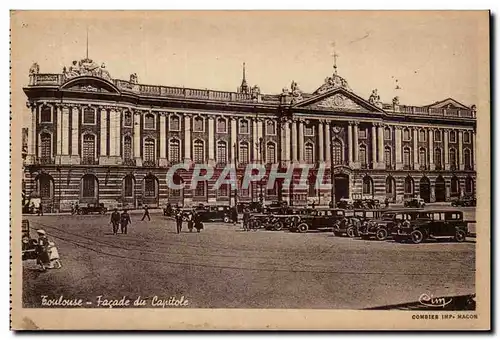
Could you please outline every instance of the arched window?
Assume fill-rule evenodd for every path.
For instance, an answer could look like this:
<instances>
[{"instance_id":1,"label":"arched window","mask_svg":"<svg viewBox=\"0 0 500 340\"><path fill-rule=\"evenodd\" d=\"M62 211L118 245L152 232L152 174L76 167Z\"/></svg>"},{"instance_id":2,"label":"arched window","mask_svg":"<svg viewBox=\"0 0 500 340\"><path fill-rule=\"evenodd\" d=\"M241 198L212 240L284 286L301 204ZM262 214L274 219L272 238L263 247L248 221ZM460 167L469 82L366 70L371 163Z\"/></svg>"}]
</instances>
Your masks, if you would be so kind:
<instances>
[{"instance_id":1,"label":"arched window","mask_svg":"<svg viewBox=\"0 0 500 340\"><path fill-rule=\"evenodd\" d=\"M217 144L217 163L220 164L226 164L227 162L227 145L225 141L218 141Z\"/></svg>"},{"instance_id":2,"label":"arched window","mask_svg":"<svg viewBox=\"0 0 500 340\"><path fill-rule=\"evenodd\" d=\"M147 198L156 197L156 187L157 181L155 177L151 175L149 175L144 178L144 197L149 197Z\"/></svg>"},{"instance_id":3,"label":"arched window","mask_svg":"<svg viewBox=\"0 0 500 340\"><path fill-rule=\"evenodd\" d=\"M205 197L206 195L206 181L198 181L194 192L194 196L197 197Z\"/></svg>"},{"instance_id":4,"label":"arched window","mask_svg":"<svg viewBox=\"0 0 500 340\"><path fill-rule=\"evenodd\" d=\"M373 192L373 182L371 178L372 177L366 176L363 179L363 194L366 195L371 195Z\"/></svg>"},{"instance_id":5,"label":"arched window","mask_svg":"<svg viewBox=\"0 0 500 340\"><path fill-rule=\"evenodd\" d=\"M97 180L95 176L90 174L88 174L82 177L82 197L85 198L93 198L97 197L97 189L96 191L97 184Z\"/></svg>"},{"instance_id":6,"label":"arched window","mask_svg":"<svg viewBox=\"0 0 500 340\"><path fill-rule=\"evenodd\" d=\"M87 124L92 125L96 124L96 113L94 109L89 107L85 107L83 110L83 124Z\"/></svg>"},{"instance_id":7,"label":"arched window","mask_svg":"<svg viewBox=\"0 0 500 340\"><path fill-rule=\"evenodd\" d=\"M249 160L249 149L248 142L241 142L239 146L239 160L241 164L248 164Z\"/></svg>"},{"instance_id":8,"label":"arched window","mask_svg":"<svg viewBox=\"0 0 500 340\"><path fill-rule=\"evenodd\" d=\"M221 197L228 197L229 195L229 185L227 184L222 184L219 188L218 192L218 196Z\"/></svg>"},{"instance_id":9,"label":"arched window","mask_svg":"<svg viewBox=\"0 0 500 340\"><path fill-rule=\"evenodd\" d=\"M132 125L132 113L128 111L124 113L124 126L127 127L131 127Z\"/></svg>"},{"instance_id":10,"label":"arched window","mask_svg":"<svg viewBox=\"0 0 500 340\"><path fill-rule=\"evenodd\" d=\"M169 123L169 130L172 131L179 131L180 129L180 119L178 116L174 115L172 116L170 116Z\"/></svg>"},{"instance_id":11,"label":"arched window","mask_svg":"<svg viewBox=\"0 0 500 340\"><path fill-rule=\"evenodd\" d=\"M464 131L466 132L463 132L463 135L464 143L469 144L470 142L470 133L468 131Z\"/></svg>"},{"instance_id":12,"label":"arched window","mask_svg":"<svg viewBox=\"0 0 500 340\"><path fill-rule=\"evenodd\" d=\"M91 134L86 134L83 136L82 149L82 162L85 164L94 164L95 162L95 154L96 156L95 149L96 145L95 140L95 135Z\"/></svg>"},{"instance_id":13,"label":"arched window","mask_svg":"<svg viewBox=\"0 0 500 340\"><path fill-rule=\"evenodd\" d=\"M471 170L472 168L471 157L471 153L470 149L466 148L465 150L464 148L464 165L466 170Z\"/></svg>"},{"instance_id":14,"label":"arched window","mask_svg":"<svg viewBox=\"0 0 500 340\"><path fill-rule=\"evenodd\" d=\"M392 152L390 147L388 146L386 146L384 150L384 161L385 159L386 168L391 168L392 162Z\"/></svg>"},{"instance_id":15,"label":"arched window","mask_svg":"<svg viewBox=\"0 0 500 340\"><path fill-rule=\"evenodd\" d=\"M456 151L454 148L450 148L449 151L449 159L450 169L452 170L456 170L457 166L456 157Z\"/></svg>"},{"instance_id":16,"label":"arched window","mask_svg":"<svg viewBox=\"0 0 500 340\"><path fill-rule=\"evenodd\" d=\"M41 145L40 146L40 156L42 160L42 164L45 161L50 162L49 160L51 159L52 155L52 135L49 133L43 132L45 133L41 133L40 138Z\"/></svg>"},{"instance_id":17,"label":"arched window","mask_svg":"<svg viewBox=\"0 0 500 340\"><path fill-rule=\"evenodd\" d=\"M438 170L442 169L442 153L440 148L436 148L434 151L434 161L436 169Z\"/></svg>"},{"instance_id":18,"label":"arched window","mask_svg":"<svg viewBox=\"0 0 500 340\"><path fill-rule=\"evenodd\" d=\"M144 142L144 153L143 157L144 163L151 165L153 165L155 162L156 157L154 156L156 155L155 148L155 140L151 138L147 138Z\"/></svg>"},{"instance_id":19,"label":"arched window","mask_svg":"<svg viewBox=\"0 0 500 340\"><path fill-rule=\"evenodd\" d=\"M419 132L419 141L421 142L425 142L426 140L426 131L424 129L420 129Z\"/></svg>"},{"instance_id":20,"label":"arched window","mask_svg":"<svg viewBox=\"0 0 500 340\"><path fill-rule=\"evenodd\" d=\"M124 197L133 197L134 178L130 175L128 175L124 178L123 183Z\"/></svg>"},{"instance_id":21,"label":"arched window","mask_svg":"<svg viewBox=\"0 0 500 340\"><path fill-rule=\"evenodd\" d=\"M227 124L226 119L222 118L218 118L217 121L217 132L220 133L227 133Z\"/></svg>"},{"instance_id":22,"label":"arched window","mask_svg":"<svg viewBox=\"0 0 500 340\"><path fill-rule=\"evenodd\" d=\"M177 139L171 139L169 143L169 158L170 162L175 163L179 163L180 161L180 141Z\"/></svg>"},{"instance_id":23,"label":"arched window","mask_svg":"<svg viewBox=\"0 0 500 340\"><path fill-rule=\"evenodd\" d=\"M452 129L449 133L449 142L451 143L455 143L456 141L456 132L453 130Z\"/></svg>"},{"instance_id":24,"label":"arched window","mask_svg":"<svg viewBox=\"0 0 500 340\"><path fill-rule=\"evenodd\" d=\"M407 128L406 127L403 131L403 140L406 141L410 141L411 139L410 130Z\"/></svg>"},{"instance_id":25,"label":"arched window","mask_svg":"<svg viewBox=\"0 0 500 340\"><path fill-rule=\"evenodd\" d=\"M411 164L411 152L410 148L406 147L405 147L403 151L403 165L404 169L409 169Z\"/></svg>"},{"instance_id":26,"label":"arched window","mask_svg":"<svg viewBox=\"0 0 500 340\"><path fill-rule=\"evenodd\" d=\"M305 146L305 162L309 164L315 163L314 162L314 147L312 143L306 142L304 148Z\"/></svg>"},{"instance_id":27,"label":"arched window","mask_svg":"<svg viewBox=\"0 0 500 340\"><path fill-rule=\"evenodd\" d=\"M384 139L387 140L391 140L391 129L389 127L385 127L384 130Z\"/></svg>"},{"instance_id":28,"label":"arched window","mask_svg":"<svg viewBox=\"0 0 500 340\"><path fill-rule=\"evenodd\" d=\"M367 164L367 160L366 147L365 145L360 145L359 148L359 153L358 158L359 156L359 161L361 165L362 168L366 168Z\"/></svg>"},{"instance_id":29,"label":"arched window","mask_svg":"<svg viewBox=\"0 0 500 340\"><path fill-rule=\"evenodd\" d=\"M201 164L205 163L205 157L204 146L204 142L200 140L196 140L193 145L193 149L194 153L193 152L194 158L194 162L197 163Z\"/></svg>"},{"instance_id":30,"label":"arched window","mask_svg":"<svg viewBox=\"0 0 500 340\"><path fill-rule=\"evenodd\" d=\"M124 137L123 146L123 156L125 160L131 160L132 158L132 140L131 136L128 135Z\"/></svg>"},{"instance_id":31,"label":"arched window","mask_svg":"<svg viewBox=\"0 0 500 340\"><path fill-rule=\"evenodd\" d=\"M274 121L270 120L269 119L266 123L266 135L276 135L276 126Z\"/></svg>"},{"instance_id":32,"label":"arched window","mask_svg":"<svg viewBox=\"0 0 500 340\"><path fill-rule=\"evenodd\" d=\"M43 123L51 123L52 121L52 111L50 107L48 106L44 106L41 108L40 117L40 122Z\"/></svg>"},{"instance_id":33,"label":"arched window","mask_svg":"<svg viewBox=\"0 0 500 340\"><path fill-rule=\"evenodd\" d=\"M420 166L421 166L425 167L427 164L426 149L424 148L420 148L419 153L419 162Z\"/></svg>"},{"instance_id":34,"label":"arched window","mask_svg":"<svg viewBox=\"0 0 500 340\"><path fill-rule=\"evenodd\" d=\"M434 133L434 141L439 142L441 142L441 131L439 130L435 130Z\"/></svg>"},{"instance_id":35,"label":"arched window","mask_svg":"<svg viewBox=\"0 0 500 340\"><path fill-rule=\"evenodd\" d=\"M450 193L453 194L458 194L459 192L459 179L455 176L454 175L451 179Z\"/></svg>"},{"instance_id":36,"label":"arched window","mask_svg":"<svg viewBox=\"0 0 500 340\"><path fill-rule=\"evenodd\" d=\"M315 197L316 195L316 188L315 186L316 178L313 177L315 176L312 176L308 178L308 197Z\"/></svg>"},{"instance_id":37,"label":"arched window","mask_svg":"<svg viewBox=\"0 0 500 340\"><path fill-rule=\"evenodd\" d=\"M408 175L405 179L404 186L404 193L407 194L413 194L414 190L414 183L413 179L409 176Z\"/></svg>"},{"instance_id":38,"label":"arched window","mask_svg":"<svg viewBox=\"0 0 500 340\"><path fill-rule=\"evenodd\" d=\"M332 147L333 157L333 161L334 165L341 165L343 162L342 151L342 143L337 139L336 138L333 142Z\"/></svg>"},{"instance_id":39,"label":"arched window","mask_svg":"<svg viewBox=\"0 0 500 340\"><path fill-rule=\"evenodd\" d=\"M472 177L468 176L466 179L465 185L465 189L466 193L470 194L473 193L474 183Z\"/></svg>"},{"instance_id":40,"label":"arched window","mask_svg":"<svg viewBox=\"0 0 500 340\"><path fill-rule=\"evenodd\" d=\"M195 118L194 116L193 127L193 131L196 132L203 132L204 130L204 120L202 117L198 116L196 116Z\"/></svg>"},{"instance_id":41,"label":"arched window","mask_svg":"<svg viewBox=\"0 0 500 340\"><path fill-rule=\"evenodd\" d=\"M239 133L242 134L249 134L249 121L245 119L240 119L239 124Z\"/></svg>"},{"instance_id":42,"label":"arched window","mask_svg":"<svg viewBox=\"0 0 500 340\"><path fill-rule=\"evenodd\" d=\"M393 194L395 189L394 178L390 176L389 175L386 179L386 193L389 194Z\"/></svg>"},{"instance_id":43,"label":"arched window","mask_svg":"<svg viewBox=\"0 0 500 340\"><path fill-rule=\"evenodd\" d=\"M266 146L266 159L268 164L272 164L276 163L276 147L274 143L268 143Z\"/></svg>"},{"instance_id":44,"label":"arched window","mask_svg":"<svg viewBox=\"0 0 500 340\"><path fill-rule=\"evenodd\" d=\"M144 129L153 130L155 129L155 115L149 113L144 116Z\"/></svg>"},{"instance_id":45,"label":"arched window","mask_svg":"<svg viewBox=\"0 0 500 340\"><path fill-rule=\"evenodd\" d=\"M52 194L53 190L52 191L53 185L53 181L51 176L47 174L41 174L38 178L38 189L40 197L41 198L52 198Z\"/></svg>"}]
</instances>

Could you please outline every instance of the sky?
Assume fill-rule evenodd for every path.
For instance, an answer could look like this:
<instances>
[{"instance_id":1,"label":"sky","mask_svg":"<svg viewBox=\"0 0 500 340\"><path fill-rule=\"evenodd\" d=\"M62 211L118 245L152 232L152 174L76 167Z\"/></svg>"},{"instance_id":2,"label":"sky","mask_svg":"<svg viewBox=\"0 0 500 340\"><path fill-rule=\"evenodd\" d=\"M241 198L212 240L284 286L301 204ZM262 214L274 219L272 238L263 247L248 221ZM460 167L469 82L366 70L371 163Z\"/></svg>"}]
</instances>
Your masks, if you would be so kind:
<instances>
[{"instance_id":1,"label":"sky","mask_svg":"<svg viewBox=\"0 0 500 340\"><path fill-rule=\"evenodd\" d=\"M88 28L88 56L99 64L104 63L113 78L128 80L131 73L137 73L141 84L174 86L231 91L235 91L242 79L242 63L246 62L246 74L249 85L258 85L263 93L278 94L294 80L303 92L311 93L323 84L325 78L333 73L333 50L337 53L338 73L347 80L353 92L367 99L373 89L377 88L382 101L389 103L396 94L404 105L425 105L450 97L466 105L478 104L478 67L481 60L479 50L485 55L486 32L481 28L488 19L488 12L368 12L313 11L265 12L250 11L202 12L100 12L94 11L34 12L12 12L11 21L12 112L16 114L22 113L24 127L29 125L29 113L22 87L28 84L28 71L33 62L38 62L41 73L59 73L74 60L85 58ZM401 89L396 91L396 79Z\"/></svg>"}]
</instances>

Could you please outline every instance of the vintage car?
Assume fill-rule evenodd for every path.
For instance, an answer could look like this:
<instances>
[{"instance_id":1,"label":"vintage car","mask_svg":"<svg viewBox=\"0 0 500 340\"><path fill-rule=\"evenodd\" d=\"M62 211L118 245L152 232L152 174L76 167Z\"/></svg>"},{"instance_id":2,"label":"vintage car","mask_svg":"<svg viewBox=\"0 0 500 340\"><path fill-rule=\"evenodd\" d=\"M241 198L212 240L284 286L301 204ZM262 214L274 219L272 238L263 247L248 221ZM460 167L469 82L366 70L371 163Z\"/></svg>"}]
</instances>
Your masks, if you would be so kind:
<instances>
[{"instance_id":1,"label":"vintage car","mask_svg":"<svg viewBox=\"0 0 500 340\"><path fill-rule=\"evenodd\" d=\"M353 209L354 207L354 202L352 199L342 198L337 203L337 208L342 209Z\"/></svg>"},{"instance_id":2,"label":"vintage car","mask_svg":"<svg viewBox=\"0 0 500 340\"><path fill-rule=\"evenodd\" d=\"M421 208L425 207L425 201L421 198L411 198L404 201L404 207L415 208Z\"/></svg>"},{"instance_id":3,"label":"vintage car","mask_svg":"<svg viewBox=\"0 0 500 340\"><path fill-rule=\"evenodd\" d=\"M261 213L252 213L249 218L248 223L249 230L250 229L256 230L259 229L269 229L269 227L273 218L273 216L269 214Z\"/></svg>"},{"instance_id":4,"label":"vintage car","mask_svg":"<svg viewBox=\"0 0 500 340\"><path fill-rule=\"evenodd\" d=\"M345 235L352 238L359 236L359 229L363 223L374 219L378 219L385 210L370 209L372 210L362 209L364 210L349 210L345 211L345 219L341 220L340 223L336 224L334 230L334 236L341 236Z\"/></svg>"},{"instance_id":5,"label":"vintage car","mask_svg":"<svg viewBox=\"0 0 500 340\"><path fill-rule=\"evenodd\" d=\"M238 201L237 206L238 213L243 213L245 209L247 209L251 212L261 212L263 208L261 203L259 202L239 202Z\"/></svg>"},{"instance_id":6,"label":"vintage car","mask_svg":"<svg viewBox=\"0 0 500 340\"><path fill-rule=\"evenodd\" d=\"M333 230L335 224L340 222L345 216L345 211L340 209L315 209L306 214L298 215L300 219L296 224L290 227L290 231L306 232L309 230Z\"/></svg>"},{"instance_id":7,"label":"vintage car","mask_svg":"<svg viewBox=\"0 0 500 340\"><path fill-rule=\"evenodd\" d=\"M379 209L380 207L380 201L377 199L357 199L353 201L353 208L356 209Z\"/></svg>"},{"instance_id":8,"label":"vintage car","mask_svg":"<svg viewBox=\"0 0 500 340\"><path fill-rule=\"evenodd\" d=\"M405 221L411 221L418 218L421 211L417 210L395 210L393 211L384 211L378 219L367 220L359 226L358 231L359 236L363 239L367 239L374 238L381 241L385 240L393 234L393 230Z\"/></svg>"},{"instance_id":9,"label":"vintage car","mask_svg":"<svg viewBox=\"0 0 500 340\"><path fill-rule=\"evenodd\" d=\"M227 206L204 206L202 207L195 207L194 211L200 218L202 222L219 221L223 221L226 223L232 222L231 215L231 207Z\"/></svg>"},{"instance_id":10,"label":"vintage car","mask_svg":"<svg viewBox=\"0 0 500 340\"><path fill-rule=\"evenodd\" d=\"M474 197L464 197L452 201L451 204L451 206L457 206L455 207L461 206L465 207L469 206L474 207L476 206L476 198Z\"/></svg>"},{"instance_id":11,"label":"vintage car","mask_svg":"<svg viewBox=\"0 0 500 340\"><path fill-rule=\"evenodd\" d=\"M99 203L101 204L87 204L87 206L83 206L79 207L79 209L77 213L80 214L84 215L94 213L104 214L107 212L107 208L105 207L103 203Z\"/></svg>"},{"instance_id":12,"label":"vintage car","mask_svg":"<svg viewBox=\"0 0 500 340\"><path fill-rule=\"evenodd\" d=\"M464 242L468 234L468 224L476 221L464 221L462 211L438 210L421 212L419 218L405 221L393 230L393 239L398 242L410 241L415 244L417 244L429 239L453 239L457 242Z\"/></svg>"},{"instance_id":13,"label":"vintage car","mask_svg":"<svg viewBox=\"0 0 500 340\"><path fill-rule=\"evenodd\" d=\"M38 243L39 242L35 239L31 238L30 233L29 221L25 219L26 220L22 220L22 260L35 259L36 259L37 255L36 254L36 247Z\"/></svg>"}]
</instances>

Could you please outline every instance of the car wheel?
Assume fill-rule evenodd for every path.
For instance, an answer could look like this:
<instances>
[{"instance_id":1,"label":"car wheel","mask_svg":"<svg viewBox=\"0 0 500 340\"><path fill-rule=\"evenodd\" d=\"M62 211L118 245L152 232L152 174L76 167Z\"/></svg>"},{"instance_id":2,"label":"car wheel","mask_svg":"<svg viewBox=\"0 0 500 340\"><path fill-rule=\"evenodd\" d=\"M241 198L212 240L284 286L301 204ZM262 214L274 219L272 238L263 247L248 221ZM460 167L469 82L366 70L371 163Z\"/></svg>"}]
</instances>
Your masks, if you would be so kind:
<instances>
[{"instance_id":1,"label":"car wheel","mask_svg":"<svg viewBox=\"0 0 500 340\"><path fill-rule=\"evenodd\" d=\"M413 231L412 230L410 237L411 235L411 240L414 244L418 244L422 242L424 238L424 237L423 233L419 230L418 229Z\"/></svg>"},{"instance_id":2,"label":"car wheel","mask_svg":"<svg viewBox=\"0 0 500 340\"><path fill-rule=\"evenodd\" d=\"M355 234L355 230L354 227L350 226L352 227L348 227L346 232L348 237L353 238L354 238L356 233Z\"/></svg>"},{"instance_id":3,"label":"car wheel","mask_svg":"<svg viewBox=\"0 0 500 340\"><path fill-rule=\"evenodd\" d=\"M456 242L464 242L466 238L466 234L465 231L461 230L457 230L454 238Z\"/></svg>"},{"instance_id":4,"label":"car wheel","mask_svg":"<svg viewBox=\"0 0 500 340\"><path fill-rule=\"evenodd\" d=\"M306 223L302 223L297 227L299 232L304 233L308 231L308 225Z\"/></svg>"},{"instance_id":5,"label":"car wheel","mask_svg":"<svg viewBox=\"0 0 500 340\"><path fill-rule=\"evenodd\" d=\"M384 228L382 228L377 230L376 235L377 240L382 241L387 239L388 233L386 229Z\"/></svg>"},{"instance_id":6,"label":"car wheel","mask_svg":"<svg viewBox=\"0 0 500 340\"><path fill-rule=\"evenodd\" d=\"M229 223L230 221L229 217L227 216L225 216L223 220L225 223Z\"/></svg>"},{"instance_id":7,"label":"car wheel","mask_svg":"<svg viewBox=\"0 0 500 340\"><path fill-rule=\"evenodd\" d=\"M283 229L283 223L281 222L277 222L274 227L274 230L279 231Z\"/></svg>"}]
</instances>

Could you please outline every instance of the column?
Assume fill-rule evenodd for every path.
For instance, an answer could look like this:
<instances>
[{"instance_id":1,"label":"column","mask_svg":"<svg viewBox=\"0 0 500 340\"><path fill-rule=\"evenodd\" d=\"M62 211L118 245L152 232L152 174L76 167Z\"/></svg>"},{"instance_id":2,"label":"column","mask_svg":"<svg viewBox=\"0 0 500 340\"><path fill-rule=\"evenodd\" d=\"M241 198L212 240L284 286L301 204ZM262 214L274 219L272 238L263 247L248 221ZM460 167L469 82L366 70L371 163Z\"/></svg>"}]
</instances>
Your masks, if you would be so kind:
<instances>
[{"instance_id":1,"label":"column","mask_svg":"<svg viewBox=\"0 0 500 340\"><path fill-rule=\"evenodd\" d=\"M449 159L448 136L449 135L448 130L444 130L443 132L444 154L444 170L449 170Z\"/></svg>"},{"instance_id":2,"label":"column","mask_svg":"<svg viewBox=\"0 0 500 340\"><path fill-rule=\"evenodd\" d=\"M62 136L61 147L62 155L69 155L69 128L70 130L69 123L69 107L63 107L62 110L62 127L61 125L62 132Z\"/></svg>"},{"instance_id":3,"label":"column","mask_svg":"<svg viewBox=\"0 0 500 340\"><path fill-rule=\"evenodd\" d=\"M374 125L372 125L371 134L372 140L371 147L372 151L371 154L372 168L376 168L377 158L377 150L376 131L376 126Z\"/></svg>"},{"instance_id":4,"label":"column","mask_svg":"<svg viewBox=\"0 0 500 340\"><path fill-rule=\"evenodd\" d=\"M330 132L330 126L329 122L326 122L324 126L325 132L325 139L324 143L325 147L325 162L327 163L326 165L327 167L330 166L331 160L331 144L332 142Z\"/></svg>"},{"instance_id":5,"label":"column","mask_svg":"<svg viewBox=\"0 0 500 340\"><path fill-rule=\"evenodd\" d=\"M463 149L463 131L459 130L461 131L458 131L458 154L457 156L458 170L463 170L464 168Z\"/></svg>"},{"instance_id":6,"label":"column","mask_svg":"<svg viewBox=\"0 0 500 340\"><path fill-rule=\"evenodd\" d=\"M299 154L298 159L299 157L299 162L304 162L304 125L303 121L299 121L298 143L299 144L298 153Z\"/></svg>"},{"instance_id":7,"label":"column","mask_svg":"<svg viewBox=\"0 0 500 340\"><path fill-rule=\"evenodd\" d=\"M298 149L297 130L297 125L296 121L292 120L291 124L292 144L292 161L295 163L297 163L298 157L297 159Z\"/></svg>"},{"instance_id":8,"label":"column","mask_svg":"<svg viewBox=\"0 0 500 340\"><path fill-rule=\"evenodd\" d=\"M359 161L359 157L358 152L359 154L358 137L358 123L356 122L354 122L353 139L355 140L352 142L353 152L353 163L354 161L356 168L358 165Z\"/></svg>"},{"instance_id":9,"label":"column","mask_svg":"<svg viewBox=\"0 0 500 340\"><path fill-rule=\"evenodd\" d=\"M236 118L231 118L231 138L230 142L231 156L231 161L234 165L235 160L236 162L236 158L237 134L237 122Z\"/></svg>"},{"instance_id":10,"label":"column","mask_svg":"<svg viewBox=\"0 0 500 340\"><path fill-rule=\"evenodd\" d=\"M79 147L79 112L77 107L73 107L71 111L72 116L72 120L71 135L72 145L71 152L72 158L77 158L76 163L80 163L78 161L79 151L78 153Z\"/></svg>"},{"instance_id":11,"label":"column","mask_svg":"<svg viewBox=\"0 0 500 340\"><path fill-rule=\"evenodd\" d=\"M208 148L209 148L208 152L209 164L214 164L215 162L215 120L212 116L208 118Z\"/></svg>"},{"instance_id":12,"label":"column","mask_svg":"<svg viewBox=\"0 0 500 340\"><path fill-rule=\"evenodd\" d=\"M160 114L160 120L159 118L160 124L159 129L160 151L159 166L168 166L167 152L167 143L166 122L166 113L160 111L159 116Z\"/></svg>"},{"instance_id":13,"label":"column","mask_svg":"<svg viewBox=\"0 0 500 340\"><path fill-rule=\"evenodd\" d=\"M435 170L434 157L434 145L433 141L434 137L434 131L433 129L429 129L428 131L429 149L429 170Z\"/></svg>"},{"instance_id":14,"label":"column","mask_svg":"<svg viewBox=\"0 0 500 340\"><path fill-rule=\"evenodd\" d=\"M101 120L100 127L100 155L102 156L106 156L108 155L107 148L107 140L109 136L108 137L107 128L107 118L108 114L106 109L101 109L100 116L100 122Z\"/></svg>"},{"instance_id":15,"label":"column","mask_svg":"<svg viewBox=\"0 0 500 340\"><path fill-rule=\"evenodd\" d=\"M116 156L116 126L115 128L116 122L116 116L115 111L116 110L112 109L109 112L109 156Z\"/></svg>"},{"instance_id":16,"label":"column","mask_svg":"<svg viewBox=\"0 0 500 340\"><path fill-rule=\"evenodd\" d=\"M384 152L385 151L384 146L384 127L381 123L379 126L378 124L378 157L379 169L385 169Z\"/></svg>"},{"instance_id":17,"label":"column","mask_svg":"<svg viewBox=\"0 0 500 340\"><path fill-rule=\"evenodd\" d=\"M318 124L318 145L319 143L318 152L318 160L319 162L323 162L324 160L324 135L323 137L324 128L323 123L320 121Z\"/></svg>"},{"instance_id":18,"label":"column","mask_svg":"<svg viewBox=\"0 0 500 340\"><path fill-rule=\"evenodd\" d=\"M121 109L120 109L115 110L115 155L121 157L121 147L122 143L121 136Z\"/></svg>"},{"instance_id":19,"label":"column","mask_svg":"<svg viewBox=\"0 0 500 340\"><path fill-rule=\"evenodd\" d=\"M472 145L471 152L472 150L473 164L473 170L477 171L476 162L476 155L477 151L476 142L476 134L475 132L471 132Z\"/></svg>"},{"instance_id":20,"label":"column","mask_svg":"<svg viewBox=\"0 0 500 340\"><path fill-rule=\"evenodd\" d=\"M402 149L402 143L401 145L402 139L402 127L400 126L396 126L395 129L396 129L395 138L395 154L396 166L396 170L400 170L403 166L402 161L402 153L401 155Z\"/></svg>"},{"instance_id":21,"label":"column","mask_svg":"<svg viewBox=\"0 0 500 340\"><path fill-rule=\"evenodd\" d=\"M252 142L250 146L252 147L253 153L252 151L253 156L251 161L255 161L254 162L258 159L258 152L259 154L258 146L257 123L257 119L253 119L252 128Z\"/></svg>"},{"instance_id":22,"label":"column","mask_svg":"<svg viewBox=\"0 0 500 340\"><path fill-rule=\"evenodd\" d=\"M414 169L417 170L419 169L419 163L418 156L419 158L418 143L418 130L419 129L415 128L413 130L413 152L414 160L413 165L414 163Z\"/></svg>"},{"instance_id":23,"label":"column","mask_svg":"<svg viewBox=\"0 0 500 340\"><path fill-rule=\"evenodd\" d=\"M261 156L259 148L259 143L261 139L262 137L263 139L263 120L261 119L260 118L257 122L257 142L256 140L257 146L257 160L258 162L262 162ZM261 147L264 148L264 145Z\"/></svg>"},{"instance_id":24,"label":"column","mask_svg":"<svg viewBox=\"0 0 500 340\"><path fill-rule=\"evenodd\" d=\"M347 135L348 155L348 165L351 166L354 161L353 156L353 122L349 122L348 125L347 131Z\"/></svg>"},{"instance_id":25,"label":"column","mask_svg":"<svg viewBox=\"0 0 500 340\"><path fill-rule=\"evenodd\" d=\"M291 135L290 122L286 121L284 126L285 128L285 156L284 160L288 163L291 159L291 150L290 152L291 146Z\"/></svg>"},{"instance_id":26,"label":"column","mask_svg":"<svg viewBox=\"0 0 500 340\"><path fill-rule=\"evenodd\" d=\"M133 140L134 154L135 161L137 166L142 166L141 151L141 115L140 111L137 111L133 113L134 125Z\"/></svg>"},{"instance_id":27,"label":"column","mask_svg":"<svg viewBox=\"0 0 500 340\"><path fill-rule=\"evenodd\" d=\"M36 132L37 109L37 106L33 104L30 104L29 106L31 113L30 117L31 121L31 125L28 129L28 152L27 163L29 164L33 163L34 158L36 154L35 150Z\"/></svg>"},{"instance_id":28,"label":"column","mask_svg":"<svg viewBox=\"0 0 500 340\"><path fill-rule=\"evenodd\" d=\"M57 120L56 147L56 155L59 156L62 154L62 110L61 106L57 106ZM53 106L51 106L52 115L53 117Z\"/></svg>"},{"instance_id":29,"label":"column","mask_svg":"<svg viewBox=\"0 0 500 340\"><path fill-rule=\"evenodd\" d=\"M184 114L184 129L185 133L184 138L184 158L186 162L190 162L191 160L191 116L187 114Z\"/></svg>"}]
</instances>

